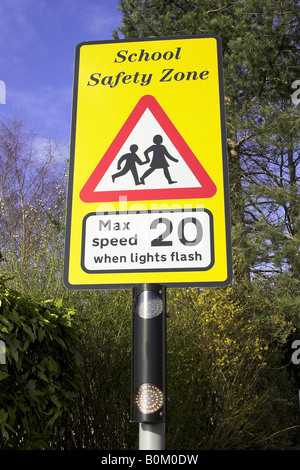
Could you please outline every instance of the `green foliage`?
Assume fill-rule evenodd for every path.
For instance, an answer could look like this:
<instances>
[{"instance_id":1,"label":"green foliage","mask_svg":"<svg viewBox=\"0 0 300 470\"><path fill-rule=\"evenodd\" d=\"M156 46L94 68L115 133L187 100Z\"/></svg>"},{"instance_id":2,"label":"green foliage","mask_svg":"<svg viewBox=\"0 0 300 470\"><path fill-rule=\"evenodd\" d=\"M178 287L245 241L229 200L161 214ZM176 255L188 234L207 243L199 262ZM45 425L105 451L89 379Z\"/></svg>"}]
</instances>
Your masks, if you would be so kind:
<instances>
[{"instance_id":1,"label":"green foliage","mask_svg":"<svg viewBox=\"0 0 300 470\"><path fill-rule=\"evenodd\" d=\"M2 438L0 442L0 449L38 449L50 447L64 432L69 423L72 404L76 395L80 388L79 374L80 360L75 348L77 342L76 331L74 327L74 313L71 309L67 310L55 305L50 301L46 301L41 304L36 303L15 291L6 287L4 280L0 277L0 339L4 342L6 350L6 363L0 365L0 434Z\"/></svg>"},{"instance_id":2,"label":"green foliage","mask_svg":"<svg viewBox=\"0 0 300 470\"><path fill-rule=\"evenodd\" d=\"M170 316L167 321L167 390L170 401L167 406L166 449L231 449L292 447L293 443L291 427L297 431L298 410L296 398L297 389L283 356L284 350L293 331L293 325L272 301L272 294L266 287L266 297L258 290L244 289L243 295L238 289L189 289L168 290L167 308ZM73 404L71 430L56 447L68 449L137 449L138 427L130 422L131 346L131 291L125 291L72 293L72 299L80 316L81 330L80 352L83 358L82 380L85 389Z\"/></svg>"},{"instance_id":3,"label":"green foliage","mask_svg":"<svg viewBox=\"0 0 300 470\"><path fill-rule=\"evenodd\" d=\"M265 353L267 345L255 325L244 317L240 306L234 299L232 289L222 290L206 290L202 292L194 289L185 291L177 291L175 295L171 295L169 308L172 313L168 325L170 374L169 383L169 392L171 397L169 415L169 436L172 448L183 448L217 449L246 448L252 445L255 438L253 434L253 426L265 401L264 391L257 392L256 387L258 378L265 366Z\"/></svg>"},{"instance_id":4,"label":"green foliage","mask_svg":"<svg viewBox=\"0 0 300 470\"><path fill-rule=\"evenodd\" d=\"M0 404L1 432L3 436L2 448L103 449L137 449L138 427L130 422L131 346L131 291L123 291L71 293L67 303L74 303L80 323L74 322L74 314L47 302L40 306L6 287L2 281L1 296L0 338L7 344L7 364L0 366ZM272 301L272 294L266 287L265 296L255 288L244 290L243 294L237 289L181 289L168 291L167 309L171 317L167 319L168 375L168 415L166 439L167 449L215 449L288 448L299 441L290 434L297 429L298 412L296 386L283 355L294 325L286 318L285 309L280 310ZM82 366L79 370L73 345L76 345L82 359Z\"/></svg>"},{"instance_id":5,"label":"green foliage","mask_svg":"<svg viewBox=\"0 0 300 470\"><path fill-rule=\"evenodd\" d=\"M293 330L293 326L269 299L259 305L258 298L252 300L250 291L245 291L243 298L239 298L239 293L231 288L225 289L208 289L201 291L195 289L170 291L168 298L168 309L170 316L168 323L168 393L170 397L168 408L168 447L174 449L254 449L291 447L294 442L293 429L297 432L299 420L299 410L297 400L298 390L288 365L290 357L284 360L283 351Z\"/></svg>"},{"instance_id":6,"label":"green foliage","mask_svg":"<svg viewBox=\"0 0 300 470\"><path fill-rule=\"evenodd\" d=\"M299 4L293 0L267 0L263 2L255 0L240 0L235 2L207 0L183 0L179 1L149 0L119 0L119 9L123 12L122 25L113 33L116 39L120 33L127 38L157 36L219 35L222 41L230 191L234 248L237 252L235 270L235 280L250 279L251 274L261 277L287 269L294 278L300 278L299 248L300 244L299 226L300 213L298 138L299 132L299 111L291 101L292 84L297 78L299 67Z\"/></svg>"},{"instance_id":7,"label":"green foliage","mask_svg":"<svg viewBox=\"0 0 300 470\"><path fill-rule=\"evenodd\" d=\"M81 339L79 347L83 363L81 379L85 389L78 396L72 410L72 427L73 433L66 436L64 442L58 444L59 449L61 444L65 449L86 449L91 450L102 449L121 449L125 450L137 448L138 428L130 422L131 365L131 291L121 291L93 292L73 293L73 302L80 317L81 329Z\"/></svg>"}]
</instances>

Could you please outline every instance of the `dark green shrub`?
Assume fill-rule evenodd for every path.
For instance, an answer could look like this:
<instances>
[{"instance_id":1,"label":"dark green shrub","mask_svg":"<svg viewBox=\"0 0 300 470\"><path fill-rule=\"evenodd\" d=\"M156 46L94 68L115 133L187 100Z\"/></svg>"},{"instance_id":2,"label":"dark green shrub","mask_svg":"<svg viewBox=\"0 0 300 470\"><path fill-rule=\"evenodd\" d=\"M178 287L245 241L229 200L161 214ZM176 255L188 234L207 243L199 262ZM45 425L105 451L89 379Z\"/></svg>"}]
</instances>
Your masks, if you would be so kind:
<instances>
[{"instance_id":1,"label":"dark green shrub","mask_svg":"<svg viewBox=\"0 0 300 470\"><path fill-rule=\"evenodd\" d=\"M84 392L78 395L76 403L73 409L73 435L68 435L65 442L65 448L70 449L107 450L113 449L122 450L136 449L138 445L138 425L130 422L131 365L131 291L117 290L119 291L94 291L81 293L80 297L74 294L76 310L80 316L81 331L80 352L83 360L82 381L84 385Z\"/></svg>"},{"instance_id":2,"label":"dark green shrub","mask_svg":"<svg viewBox=\"0 0 300 470\"><path fill-rule=\"evenodd\" d=\"M65 433L71 418L72 403L80 387L80 361L75 349L77 339L76 330L73 326L75 316L73 311L64 309L50 301L39 304L11 289L7 288L4 280L0 277L0 340L5 346L5 359L0 366L0 449L37 449L53 447Z\"/></svg>"}]
</instances>

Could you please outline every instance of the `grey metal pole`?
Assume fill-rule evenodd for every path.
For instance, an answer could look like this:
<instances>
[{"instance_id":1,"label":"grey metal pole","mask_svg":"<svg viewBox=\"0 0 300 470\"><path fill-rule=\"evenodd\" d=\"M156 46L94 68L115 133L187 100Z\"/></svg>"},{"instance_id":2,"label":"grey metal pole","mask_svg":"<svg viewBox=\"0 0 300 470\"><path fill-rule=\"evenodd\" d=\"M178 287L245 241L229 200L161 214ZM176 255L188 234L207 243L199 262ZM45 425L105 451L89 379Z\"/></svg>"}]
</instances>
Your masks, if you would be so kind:
<instances>
[{"instance_id":1,"label":"grey metal pole","mask_svg":"<svg viewBox=\"0 0 300 470\"><path fill-rule=\"evenodd\" d=\"M139 423L139 450L165 450L165 423Z\"/></svg>"},{"instance_id":2,"label":"grey metal pole","mask_svg":"<svg viewBox=\"0 0 300 470\"><path fill-rule=\"evenodd\" d=\"M156 284L145 284L134 287L133 292L133 330L132 353L132 403L131 422L139 422L139 450L165 450L166 398L166 288Z\"/></svg>"}]
</instances>

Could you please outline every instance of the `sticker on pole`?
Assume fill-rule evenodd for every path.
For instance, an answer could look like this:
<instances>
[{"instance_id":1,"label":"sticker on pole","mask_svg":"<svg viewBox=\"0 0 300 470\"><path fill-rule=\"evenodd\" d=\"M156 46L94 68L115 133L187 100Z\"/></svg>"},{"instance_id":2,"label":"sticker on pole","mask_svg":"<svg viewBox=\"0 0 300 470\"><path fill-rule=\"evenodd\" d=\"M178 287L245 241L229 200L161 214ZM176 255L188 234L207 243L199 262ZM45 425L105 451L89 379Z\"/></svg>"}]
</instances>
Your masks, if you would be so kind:
<instances>
[{"instance_id":1,"label":"sticker on pole","mask_svg":"<svg viewBox=\"0 0 300 470\"><path fill-rule=\"evenodd\" d=\"M199 161L157 101L153 96L145 95L139 101L82 189L80 195L81 200L87 203L119 200L122 195L133 201L138 200L195 198L211 198L216 192L216 186Z\"/></svg>"}]
</instances>

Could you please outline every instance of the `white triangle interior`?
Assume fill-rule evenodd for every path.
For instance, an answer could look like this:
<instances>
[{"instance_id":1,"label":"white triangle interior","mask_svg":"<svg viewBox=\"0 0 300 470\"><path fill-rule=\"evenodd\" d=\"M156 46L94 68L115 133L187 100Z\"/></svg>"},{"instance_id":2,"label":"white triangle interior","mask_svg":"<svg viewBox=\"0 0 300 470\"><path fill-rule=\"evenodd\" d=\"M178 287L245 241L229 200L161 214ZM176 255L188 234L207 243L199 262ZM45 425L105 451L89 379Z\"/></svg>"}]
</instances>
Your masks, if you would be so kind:
<instances>
[{"instance_id":1,"label":"white triangle interior","mask_svg":"<svg viewBox=\"0 0 300 470\"><path fill-rule=\"evenodd\" d=\"M161 189L180 188L199 188L201 185L184 160L184 156L180 155L176 148L168 136L164 131L149 109L147 108L144 112L134 128L111 163L108 169L96 186L94 192L111 191L115 191ZM125 154L130 153L130 147L134 144L138 146L136 153L143 163L146 159L144 152L146 149L153 145L153 139L155 135L161 135L163 140L162 144L165 146L171 156L179 160L175 162L167 158L166 159L169 165L168 169L172 180L177 183L169 184L162 168L157 168L145 179L144 184L136 185L131 170L112 180L112 176L116 174L120 171L117 166L120 158ZM152 152L149 153L150 161L149 163L142 165L137 164L136 167L139 178L143 175L150 166L152 158ZM123 161L120 169L124 168L125 162Z\"/></svg>"}]
</instances>

